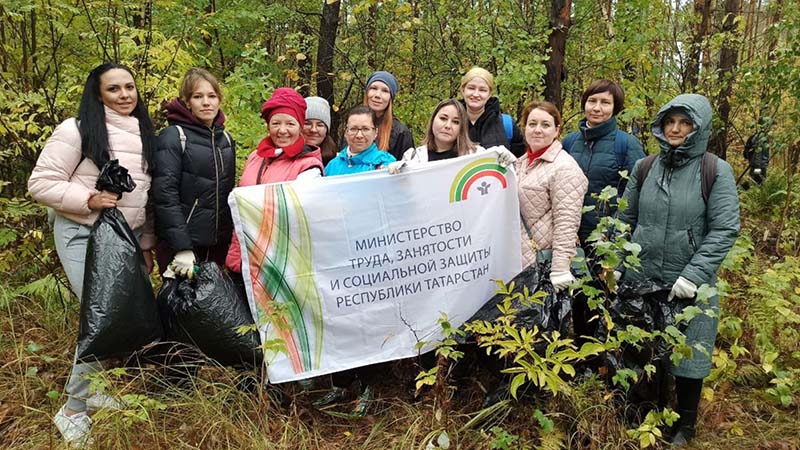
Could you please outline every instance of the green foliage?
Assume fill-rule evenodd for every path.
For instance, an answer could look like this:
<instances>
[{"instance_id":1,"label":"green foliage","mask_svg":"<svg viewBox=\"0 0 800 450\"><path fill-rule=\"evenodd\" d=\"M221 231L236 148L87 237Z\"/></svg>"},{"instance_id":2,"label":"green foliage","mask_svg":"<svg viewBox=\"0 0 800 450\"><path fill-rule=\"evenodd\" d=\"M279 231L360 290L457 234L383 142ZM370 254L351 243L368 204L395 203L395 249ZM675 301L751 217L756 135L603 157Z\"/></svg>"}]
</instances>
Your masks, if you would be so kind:
<instances>
[{"instance_id":1,"label":"green foliage","mask_svg":"<svg viewBox=\"0 0 800 450\"><path fill-rule=\"evenodd\" d=\"M670 426L679 418L678 414L669 409L665 409L661 411L649 411L645 419L636 429L632 429L627 431L628 436L638 440L640 448L644 449L650 447L655 446L662 437L661 427L665 425Z\"/></svg>"}]
</instances>

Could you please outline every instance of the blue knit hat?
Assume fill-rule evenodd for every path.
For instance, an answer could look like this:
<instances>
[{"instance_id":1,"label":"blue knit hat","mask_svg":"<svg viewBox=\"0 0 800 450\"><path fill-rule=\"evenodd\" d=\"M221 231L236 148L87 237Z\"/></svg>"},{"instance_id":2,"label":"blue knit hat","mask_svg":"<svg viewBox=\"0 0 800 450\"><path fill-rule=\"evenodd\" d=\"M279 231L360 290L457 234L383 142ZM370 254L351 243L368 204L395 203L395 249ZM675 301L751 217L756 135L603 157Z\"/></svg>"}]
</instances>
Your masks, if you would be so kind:
<instances>
[{"instance_id":1,"label":"blue knit hat","mask_svg":"<svg viewBox=\"0 0 800 450\"><path fill-rule=\"evenodd\" d=\"M368 90L371 84L376 81L381 81L389 87L391 99L394 100L395 97L398 90L398 83L395 77L391 73L384 71L376 71L369 76L367 81L365 90Z\"/></svg>"}]
</instances>

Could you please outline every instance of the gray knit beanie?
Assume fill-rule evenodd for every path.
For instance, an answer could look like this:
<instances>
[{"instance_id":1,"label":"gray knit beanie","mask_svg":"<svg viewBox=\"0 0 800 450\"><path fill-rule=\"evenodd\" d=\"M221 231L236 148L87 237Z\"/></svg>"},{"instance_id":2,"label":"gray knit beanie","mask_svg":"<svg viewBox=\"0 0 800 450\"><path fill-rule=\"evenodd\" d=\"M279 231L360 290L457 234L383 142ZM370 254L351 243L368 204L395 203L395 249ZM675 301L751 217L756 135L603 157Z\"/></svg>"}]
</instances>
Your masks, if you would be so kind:
<instances>
[{"instance_id":1,"label":"gray knit beanie","mask_svg":"<svg viewBox=\"0 0 800 450\"><path fill-rule=\"evenodd\" d=\"M315 96L305 98L307 107L306 114L306 119L314 119L322 121L330 131L331 122L330 107L328 101L323 98Z\"/></svg>"}]
</instances>

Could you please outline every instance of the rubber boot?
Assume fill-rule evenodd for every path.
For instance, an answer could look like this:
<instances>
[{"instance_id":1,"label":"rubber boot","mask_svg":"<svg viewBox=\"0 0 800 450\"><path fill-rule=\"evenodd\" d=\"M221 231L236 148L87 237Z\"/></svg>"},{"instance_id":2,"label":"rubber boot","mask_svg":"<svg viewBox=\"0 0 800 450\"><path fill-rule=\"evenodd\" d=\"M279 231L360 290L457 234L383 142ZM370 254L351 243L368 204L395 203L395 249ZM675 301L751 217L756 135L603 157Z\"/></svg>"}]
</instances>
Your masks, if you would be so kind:
<instances>
[{"instance_id":1,"label":"rubber boot","mask_svg":"<svg viewBox=\"0 0 800 450\"><path fill-rule=\"evenodd\" d=\"M695 435L695 426L698 414L698 409L702 388L703 380L675 376L675 385L677 401L677 411L680 417L672 429L672 433L670 433L669 442L675 447L679 447L687 445Z\"/></svg>"},{"instance_id":2,"label":"rubber boot","mask_svg":"<svg viewBox=\"0 0 800 450\"><path fill-rule=\"evenodd\" d=\"M677 411L680 416L676 424L675 430L671 437L670 442L673 447L681 447L686 445L695 437L695 426L697 418L697 410L686 410L680 409Z\"/></svg>"}]
</instances>

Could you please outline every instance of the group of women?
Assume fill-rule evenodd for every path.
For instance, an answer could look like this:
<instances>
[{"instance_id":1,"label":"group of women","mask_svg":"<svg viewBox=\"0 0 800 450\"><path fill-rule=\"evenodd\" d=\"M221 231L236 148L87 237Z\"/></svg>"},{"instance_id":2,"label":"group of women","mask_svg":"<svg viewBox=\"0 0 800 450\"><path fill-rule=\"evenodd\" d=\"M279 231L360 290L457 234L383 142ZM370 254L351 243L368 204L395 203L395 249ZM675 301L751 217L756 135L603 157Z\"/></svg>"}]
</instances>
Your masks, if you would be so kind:
<instances>
[{"instance_id":1,"label":"group of women","mask_svg":"<svg viewBox=\"0 0 800 450\"><path fill-rule=\"evenodd\" d=\"M582 96L585 115L577 132L560 142L563 124L558 108L546 101L533 101L525 107L519 127L500 111L492 75L482 68L473 68L461 79L462 100L448 99L435 106L420 147L415 146L410 131L392 113L399 85L389 72L374 72L367 80L363 105L352 109L346 117L343 148L338 151L330 135L331 117L329 104L319 96L304 99L291 88L277 88L260 110L269 132L248 157L238 185L243 186L339 175L386 168L397 174L407 165L452 158L488 149L497 151L499 165L515 165L518 182L525 266L545 258L552 259L551 281L556 290L563 290L575 282L570 260L584 248L591 253L588 237L599 217L615 212L610 207L582 213L583 205L595 203L593 195L609 184L625 192L629 207L620 216L633 227L632 240L641 246L642 269L621 275L633 279L652 279L674 284L673 295L692 298L701 284L714 284L716 271L739 231L738 202L731 166L719 160L708 200L701 196L699 166L710 133L711 107L703 96L688 94L679 96L662 108L651 127L660 149L646 179L637 181L637 161L644 156L640 142L617 129L616 116L623 108L623 93L617 84L604 80L592 84ZM31 197L57 211L54 229L56 248L73 291L80 299L87 242L92 224L103 208L119 207L139 240L150 270L154 254L163 277L191 276L197 263L211 261L227 268L234 279L241 278L241 251L233 230L227 198L235 183L235 140L225 131L221 89L217 80L205 69L189 69L182 82L178 97L164 107L169 125L156 136L145 105L140 102L133 75L126 66L106 62L92 71L87 78L77 118L62 122L47 141L29 181ZM692 321L686 334L690 343L700 343L708 354L698 352L675 368L678 407L681 417L672 439L677 445L693 436L702 379L708 375L717 322L709 317ZM90 439L91 421L86 411L94 399L85 375L101 368L99 362L76 361L65 390L69 398L53 420L67 442L81 446ZM101 167L110 159L117 159L132 173L137 189L121 197L93 188ZM632 175L626 190L620 168ZM718 298L711 298L712 307L718 308Z\"/></svg>"}]
</instances>

